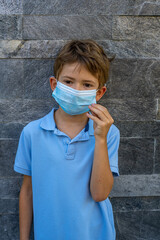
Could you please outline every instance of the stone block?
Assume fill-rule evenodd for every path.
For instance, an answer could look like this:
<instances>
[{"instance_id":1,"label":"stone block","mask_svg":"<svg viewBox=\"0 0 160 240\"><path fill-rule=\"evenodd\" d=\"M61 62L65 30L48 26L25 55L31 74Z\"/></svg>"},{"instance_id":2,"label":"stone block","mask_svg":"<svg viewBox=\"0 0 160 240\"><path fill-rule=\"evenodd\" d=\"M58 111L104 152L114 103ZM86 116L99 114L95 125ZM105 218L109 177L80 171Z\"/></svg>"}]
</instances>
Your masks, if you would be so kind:
<instances>
[{"instance_id":1,"label":"stone block","mask_svg":"<svg viewBox=\"0 0 160 240\"><path fill-rule=\"evenodd\" d=\"M66 41L60 40L14 40L0 40L0 58L28 58L26 59L33 58L39 59L48 58L55 58L59 50L67 40Z\"/></svg>"},{"instance_id":2,"label":"stone block","mask_svg":"<svg viewBox=\"0 0 160 240\"><path fill-rule=\"evenodd\" d=\"M82 14L87 15L107 14L108 15L141 15L139 14L146 15L159 15L160 11L159 6L159 2L155 2L155 0L146 1L144 0L133 1L129 0L125 0L117 1L115 0L111 1L107 0L103 0L95 1L97 0L87 1L83 1L85 0L79 1L75 1L71 0L67 1L62 0L58 1L50 1L48 0L44 2L44 1L35 0L35 1L28 0L24 0L23 6L24 10L24 14L37 14L46 15L53 14L58 15L56 14L63 15L72 15L70 14L78 15Z\"/></svg>"},{"instance_id":3,"label":"stone block","mask_svg":"<svg viewBox=\"0 0 160 240\"><path fill-rule=\"evenodd\" d=\"M117 119L116 118L114 124L119 128L120 132L120 136L123 137L136 137L140 138L141 137L145 138L158 137L160 136L160 121L124 121L120 121Z\"/></svg>"},{"instance_id":4,"label":"stone block","mask_svg":"<svg viewBox=\"0 0 160 240\"><path fill-rule=\"evenodd\" d=\"M115 16L113 17L112 34L112 39L117 40L131 40L146 39L159 40L160 38L160 34L159 21L160 17L151 17L145 16L147 17L127 16Z\"/></svg>"},{"instance_id":5,"label":"stone block","mask_svg":"<svg viewBox=\"0 0 160 240\"><path fill-rule=\"evenodd\" d=\"M52 75L53 75L53 64L54 64L53 60L29 60L25 59L24 62L24 98L27 99L46 99L46 101L50 98L52 97L52 92L49 81L49 77Z\"/></svg>"},{"instance_id":6,"label":"stone block","mask_svg":"<svg viewBox=\"0 0 160 240\"><path fill-rule=\"evenodd\" d=\"M0 14L6 15L17 14L23 14L23 8L22 1L20 0L1 0L0 3Z\"/></svg>"},{"instance_id":7,"label":"stone block","mask_svg":"<svg viewBox=\"0 0 160 240\"><path fill-rule=\"evenodd\" d=\"M116 197L110 198L110 202L111 201L114 213L119 212L124 212L147 211L160 211L160 197L152 196L154 197L149 197L145 196L147 197L119 197L121 198Z\"/></svg>"},{"instance_id":8,"label":"stone block","mask_svg":"<svg viewBox=\"0 0 160 240\"><path fill-rule=\"evenodd\" d=\"M1 240L15 240L19 239L19 215L17 214L4 214L0 215L0 226ZM30 240L32 240L34 239L33 232L33 223L32 221L30 236Z\"/></svg>"},{"instance_id":9,"label":"stone block","mask_svg":"<svg viewBox=\"0 0 160 240\"><path fill-rule=\"evenodd\" d=\"M15 98L15 101L0 99L1 110L1 116L0 123L8 123L15 122L23 124L42 117L48 113L53 107L58 107L58 105L52 96L47 99L39 99L37 102L37 99L24 99L20 100ZM154 118L154 104L155 106L154 100L150 100L138 99L139 100L131 99L124 100L120 99L106 99L104 96L103 100L100 100L99 103L106 107L114 118L118 120L146 120L144 121L150 120Z\"/></svg>"},{"instance_id":10,"label":"stone block","mask_svg":"<svg viewBox=\"0 0 160 240\"><path fill-rule=\"evenodd\" d=\"M42 58L55 58L59 50L68 40L0 40L0 58ZM96 40L104 49L108 57L112 57L112 56L116 55L116 59L136 59L143 58L144 60L152 58L153 59L158 60L160 55L160 41L146 39L146 40L131 41L127 41L123 40L124 41L101 40Z\"/></svg>"},{"instance_id":11,"label":"stone block","mask_svg":"<svg viewBox=\"0 0 160 240\"><path fill-rule=\"evenodd\" d=\"M2 199L4 198L0 199L0 215L3 214L15 214L16 212L16 215L19 211L19 198L11 199Z\"/></svg>"},{"instance_id":12,"label":"stone block","mask_svg":"<svg viewBox=\"0 0 160 240\"><path fill-rule=\"evenodd\" d=\"M124 99L114 98L114 99L106 97L107 91L104 96L97 102L107 108L112 117L118 121L152 121L156 119L156 101L155 99L145 98L134 98L134 96L132 96L132 98Z\"/></svg>"},{"instance_id":13,"label":"stone block","mask_svg":"<svg viewBox=\"0 0 160 240\"><path fill-rule=\"evenodd\" d=\"M9 15L11 16L4 15L0 15L0 23L1 21L0 28L0 39L22 39L22 16L20 15Z\"/></svg>"},{"instance_id":14,"label":"stone block","mask_svg":"<svg viewBox=\"0 0 160 240\"><path fill-rule=\"evenodd\" d=\"M160 137L156 139L155 140L155 161L154 172L156 173L160 173Z\"/></svg>"},{"instance_id":15,"label":"stone block","mask_svg":"<svg viewBox=\"0 0 160 240\"><path fill-rule=\"evenodd\" d=\"M24 94L24 85L23 66L23 61L14 59L15 60L8 59L2 60L1 58L0 63L0 72L1 80L0 95L2 100L2 98L11 99L18 98L22 98Z\"/></svg>"},{"instance_id":16,"label":"stone block","mask_svg":"<svg viewBox=\"0 0 160 240\"><path fill-rule=\"evenodd\" d=\"M130 98L134 96L135 99L140 98L151 98L158 97L160 94L160 61L156 60L133 59L116 59L111 63L110 74L110 88L108 92L106 90L106 94L107 94L112 98Z\"/></svg>"},{"instance_id":17,"label":"stone block","mask_svg":"<svg viewBox=\"0 0 160 240\"><path fill-rule=\"evenodd\" d=\"M159 59L160 55L160 41L152 39L142 39L144 40L139 39L131 40L129 41L124 39L124 40L119 41L109 40L98 40L97 42L102 45L107 54L108 54L110 58L111 56L116 54L116 59L122 59L124 58L128 60L131 59L138 59L141 58L145 59L143 60L152 58L153 59Z\"/></svg>"},{"instance_id":18,"label":"stone block","mask_svg":"<svg viewBox=\"0 0 160 240\"><path fill-rule=\"evenodd\" d=\"M152 174L150 175L120 175L119 177L115 177L114 180L114 185L112 190L110 194L110 197L129 197L156 196L160 196L160 187L159 189L160 183L160 175L158 174Z\"/></svg>"},{"instance_id":19,"label":"stone block","mask_svg":"<svg viewBox=\"0 0 160 240\"><path fill-rule=\"evenodd\" d=\"M118 161L120 175L143 174L152 174L153 172L154 152L154 139L152 138L121 138L120 142L119 153L119 163Z\"/></svg>"},{"instance_id":20,"label":"stone block","mask_svg":"<svg viewBox=\"0 0 160 240\"><path fill-rule=\"evenodd\" d=\"M17 173L18 177L6 177L0 178L0 184L1 188L0 195L0 199L18 199L19 197L19 195L21 187L23 180L23 174Z\"/></svg>"},{"instance_id":21,"label":"stone block","mask_svg":"<svg viewBox=\"0 0 160 240\"><path fill-rule=\"evenodd\" d=\"M116 118L114 124L117 126L120 131L120 136L123 137L136 137L140 138L141 137L146 138L159 137L160 135L160 122L158 121L120 121L117 119Z\"/></svg>"},{"instance_id":22,"label":"stone block","mask_svg":"<svg viewBox=\"0 0 160 240\"><path fill-rule=\"evenodd\" d=\"M147 212L143 212L142 220L141 225L141 232L140 236L144 238L150 240L148 239L152 240L150 239L158 240L160 236L160 227L159 229L160 223L160 211L145 211Z\"/></svg>"},{"instance_id":23,"label":"stone block","mask_svg":"<svg viewBox=\"0 0 160 240\"><path fill-rule=\"evenodd\" d=\"M55 40L64 39L64 40L69 39L79 38L81 39L85 38L100 39L111 39L111 28L112 16L107 16L103 15L95 17L95 16L54 16L29 16L25 15L23 21L23 39L31 39L35 40L36 39L43 40L43 39L47 40L51 39Z\"/></svg>"},{"instance_id":24,"label":"stone block","mask_svg":"<svg viewBox=\"0 0 160 240\"><path fill-rule=\"evenodd\" d=\"M7 240L11 239L12 240L19 239L19 221L18 217L19 218L18 214L3 214L1 215L0 213L0 226L1 240Z\"/></svg>"},{"instance_id":25,"label":"stone block","mask_svg":"<svg viewBox=\"0 0 160 240\"><path fill-rule=\"evenodd\" d=\"M115 216L116 219L115 223L117 231L117 240L129 240L127 239L134 240L140 240L144 239L149 240L159 240L160 232L159 223L160 225L160 212L153 211L146 211L142 212L137 211L133 212L126 212L116 213Z\"/></svg>"},{"instance_id":26,"label":"stone block","mask_svg":"<svg viewBox=\"0 0 160 240\"><path fill-rule=\"evenodd\" d=\"M58 106L52 96L50 99L45 100L37 100L39 101L32 99L34 100L26 99L15 99L14 101L10 100L3 100L5 99L0 100L1 110L1 114L0 123L11 123L16 122L22 124L26 124L31 121L34 120L38 119L50 112L53 107Z\"/></svg>"},{"instance_id":27,"label":"stone block","mask_svg":"<svg viewBox=\"0 0 160 240\"><path fill-rule=\"evenodd\" d=\"M23 49L23 46L25 42L24 40L0 40L0 58L14 58L16 56L17 58L21 58L23 57L23 53L21 53L22 57L18 56L18 52L21 52L21 49ZM26 52L26 56L27 58L27 54Z\"/></svg>"},{"instance_id":28,"label":"stone block","mask_svg":"<svg viewBox=\"0 0 160 240\"><path fill-rule=\"evenodd\" d=\"M119 213L114 214L115 223L116 233L116 239L119 240L140 240L140 228L143 214L141 213L143 212L121 212Z\"/></svg>"},{"instance_id":29,"label":"stone block","mask_svg":"<svg viewBox=\"0 0 160 240\"><path fill-rule=\"evenodd\" d=\"M160 4L159 0L157 1L152 1L154 2L150 1L144 1L143 5L142 5L138 14L139 15L148 15L157 16L155 15L159 16L160 14Z\"/></svg>"},{"instance_id":30,"label":"stone block","mask_svg":"<svg viewBox=\"0 0 160 240\"><path fill-rule=\"evenodd\" d=\"M0 157L0 166L1 164L0 173L0 177L9 176L10 176L14 175L15 171L14 173L13 166L15 157L18 144L17 141L13 140L0 140L0 150L1 154Z\"/></svg>"},{"instance_id":31,"label":"stone block","mask_svg":"<svg viewBox=\"0 0 160 240\"><path fill-rule=\"evenodd\" d=\"M157 120L160 120L160 98L158 99L157 100L157 107L156 108Z\"/></svg>"},{"instance_id":32,"label":"stone block","mask_svg":"<svg viewBox=\"0 0 160 240\"><path fill-rule=\"evenodd\" d=\"M20 134L24 126L24 124L18 123L4 123L6 124L0 123L0 138L3 139L1 138L6 139L19 139Z\"/></svg>"}]
</instances>

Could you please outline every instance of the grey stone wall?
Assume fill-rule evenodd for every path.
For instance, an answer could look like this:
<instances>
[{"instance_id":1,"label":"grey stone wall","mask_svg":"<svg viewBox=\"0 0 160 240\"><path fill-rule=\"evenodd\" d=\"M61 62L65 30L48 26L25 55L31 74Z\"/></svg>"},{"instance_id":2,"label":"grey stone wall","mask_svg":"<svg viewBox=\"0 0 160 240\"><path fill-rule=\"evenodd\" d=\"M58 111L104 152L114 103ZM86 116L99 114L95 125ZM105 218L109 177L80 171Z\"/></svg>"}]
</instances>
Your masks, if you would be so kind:
<instances>
[{"instance_id":1,"label":"grey stone wall","mask_svg":"<svg viewBox=\"0 0 160 240\"><path fill-rule=\"evenodd\" d=\"M19 240L18 199L23 176L13 171L13 167L15 155L21 130L30 121L41 117L48 113L56 104L52 98L49 82L49 76L53 74L53 63L58 50L68 39L77 38L92 38L104 47L109 56L116 54L116 59L111 63L110 76L107 86L107 93L100 101L109 111L115 121L115 125L120 129L121 137L119 153L119 161L120 177L115 179L115 183L110 196L113 208L117 233L117 240L160 240L160 106L160 0L122 0L118 1L100 0L84 1L62 0L56 1L44 0L0 0L0 77L1 81L0 94L0 146L1 150L0 161L0 240ZM33 227L30 234L33 240Z\"/></svg>"}]
</instances>

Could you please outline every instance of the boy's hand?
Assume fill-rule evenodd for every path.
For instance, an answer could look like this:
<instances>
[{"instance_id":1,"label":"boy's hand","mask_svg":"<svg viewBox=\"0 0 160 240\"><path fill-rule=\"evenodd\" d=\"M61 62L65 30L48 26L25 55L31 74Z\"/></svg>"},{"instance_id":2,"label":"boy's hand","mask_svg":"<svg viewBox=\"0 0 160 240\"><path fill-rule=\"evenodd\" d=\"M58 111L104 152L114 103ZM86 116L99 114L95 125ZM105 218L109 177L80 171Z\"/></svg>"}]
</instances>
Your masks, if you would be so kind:
<instances>
[{"instance_id":1,"label":"boy's hand","mask_svg":"<svg viewBox=\"0 0 160 240\"><path fill-rule=\"evenodd\" d=\"M107 109L103 106L99 104L91 104L89 107L93 116L87 112L87 116L90 118L94 121L93 128L94 126L94 134L96 138L105 139L106 141L106 137L109 130L111 126L114 122L113 118L112 118Z\"/></svg>"}]
</instances>

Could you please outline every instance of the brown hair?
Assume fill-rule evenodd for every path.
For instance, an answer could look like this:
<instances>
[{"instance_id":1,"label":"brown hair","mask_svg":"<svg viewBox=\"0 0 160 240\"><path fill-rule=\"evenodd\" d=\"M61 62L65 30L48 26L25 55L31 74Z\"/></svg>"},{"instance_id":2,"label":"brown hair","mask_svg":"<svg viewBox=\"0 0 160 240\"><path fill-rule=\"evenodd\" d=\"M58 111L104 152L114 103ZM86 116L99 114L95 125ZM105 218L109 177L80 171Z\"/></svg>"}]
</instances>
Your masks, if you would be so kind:
<instances>
[{"instance_id":1,"label":"brown hair","mask_svg":"<svg viewBox=\"0 0 160 240\"><path fill-rule=\"evenodd\" d=\"M59 75L62 70L64 64L77 62L84 65L92 74L97 76L99 83L99 88L101 88L107 81L109 76L109 72L110 62L116 57L108 58L102 47L95 42L94 40L90 39L86 39L84 40L71 40L62 47L57 55L57 56L54 63L54 74L57 79L58 79Z\"/></svg>"}]
</instances>

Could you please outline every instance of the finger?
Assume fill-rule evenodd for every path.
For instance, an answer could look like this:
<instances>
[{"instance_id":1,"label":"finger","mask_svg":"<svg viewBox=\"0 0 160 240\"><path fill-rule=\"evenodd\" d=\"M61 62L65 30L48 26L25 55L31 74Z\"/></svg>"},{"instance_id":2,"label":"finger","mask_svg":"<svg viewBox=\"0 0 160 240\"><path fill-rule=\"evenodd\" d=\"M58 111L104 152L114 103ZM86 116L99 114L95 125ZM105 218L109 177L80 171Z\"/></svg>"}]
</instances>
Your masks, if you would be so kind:
<instances>
[{"instance_id":1,"label":"finger","mask_svg":"<svg viewBox=\"0 0 160 240\"><path fill-rule=\"evenodd\" d=\"M93 104L94 107L101 110L107 118L109 118L113 123L114 121L114 120L107 109L103 106L99 104Z\"/></svg>"},{"instance_id":2,"label":"finger","mask_svg":"<svg viewBox=\"0 0 160 240\"><path fill-rule=\"evenodd\" d=\"M105 118L107 118L105 114L100 110L99 109L92 106L89 106L89 107L91 110L92 111L103 121L106 122L107 119Z\"/></svg>"},{"instance_id":3,"label":"finger","mask_svg":"<svg viewBox=\"0 0 160 240\"><path fill-rule=\"evenodd\" d=\"M90 110L91 114L94 116L98 117L98 115L94 113L94 112Z\"/></svg>"},{"instance_id":4,"label":"finger","mask_svg":"<svg viewBox=\"0 0 160 240\"><path fill-rule=\"evenodd\" d=\"M93 122L94 120L96 124L99 125L103 122L98 118L97 117L92 115L87 112L87 116L93 120Z\"/></svg>"}]
</instances>

